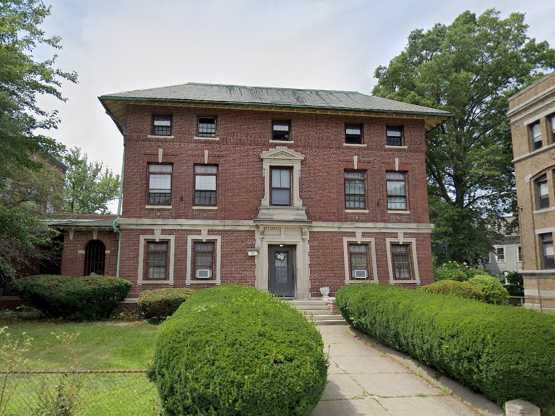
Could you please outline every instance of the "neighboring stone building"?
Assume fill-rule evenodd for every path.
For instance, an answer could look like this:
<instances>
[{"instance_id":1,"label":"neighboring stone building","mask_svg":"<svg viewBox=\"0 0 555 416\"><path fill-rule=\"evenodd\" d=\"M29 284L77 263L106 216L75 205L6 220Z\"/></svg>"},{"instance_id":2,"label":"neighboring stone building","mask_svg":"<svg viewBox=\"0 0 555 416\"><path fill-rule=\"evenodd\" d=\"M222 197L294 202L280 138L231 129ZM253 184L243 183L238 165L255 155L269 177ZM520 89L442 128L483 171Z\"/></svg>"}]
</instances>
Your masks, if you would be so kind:
<instances>
[{"instance_id":1,"label":"neighboring stone building","mask_svg":"<svg viewBox=\"0 0 555 416\"><path fill-rule=\"evenodd\" d=\"M351 283L377 282L416 285L432 281L431 226L429 222L425 160L426 150L425 131L439 124L448 116L446 112L348 91L308 90L187 83L183 85L105 95L99 99L123 136L124 154L122 211L120 217L66 220L55 224L66 231L62 270L63 274L94 273L116 274L134 282L133 298L144 288L177 287L208 287L222 283L249 284L281 296L301 298L320 296L322 287L330 287L332 296L340 286Z\"/></svg>"},{"instance_id":2,"label":"neighboring stone building","mask_svg":"<svg viewBox=\"0 0 555 416\"><path fill-rule=\"evenodd\" d=\"M524 280L526 306L541 309L555 309L555 262L553 244L553 234L555 230L555 183L554 179L555 165L555 73L544 78L510 98L509 105L509 114L511 125L513 150L519 211L519 219L523 261L522 271Z\"/></svg>"}]
</instances>

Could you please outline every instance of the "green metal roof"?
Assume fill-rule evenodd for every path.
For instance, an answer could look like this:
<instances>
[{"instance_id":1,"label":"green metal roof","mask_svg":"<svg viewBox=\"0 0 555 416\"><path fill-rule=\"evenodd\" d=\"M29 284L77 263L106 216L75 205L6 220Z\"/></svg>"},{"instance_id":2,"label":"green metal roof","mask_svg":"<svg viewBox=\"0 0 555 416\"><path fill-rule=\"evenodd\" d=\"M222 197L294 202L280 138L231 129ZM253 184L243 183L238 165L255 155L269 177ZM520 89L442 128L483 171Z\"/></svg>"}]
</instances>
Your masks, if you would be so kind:
<instances>
[{"instance_id":1,"label":"green metal roof","mask_svg":"<svg viewBox=\"0 0 555 416\"><path fill-rule=\"evenodd\" d=\"M179 85L130 91L103 95L98 98L103 102L110 101L155 101L209 103L259 106L321 109L389 113L398 113L427 116L446 117L451 113L440 110L364 94L354 91L345 91L283 88L227 85L196 83L188 83Z\"/></svg>"}]
</instances>

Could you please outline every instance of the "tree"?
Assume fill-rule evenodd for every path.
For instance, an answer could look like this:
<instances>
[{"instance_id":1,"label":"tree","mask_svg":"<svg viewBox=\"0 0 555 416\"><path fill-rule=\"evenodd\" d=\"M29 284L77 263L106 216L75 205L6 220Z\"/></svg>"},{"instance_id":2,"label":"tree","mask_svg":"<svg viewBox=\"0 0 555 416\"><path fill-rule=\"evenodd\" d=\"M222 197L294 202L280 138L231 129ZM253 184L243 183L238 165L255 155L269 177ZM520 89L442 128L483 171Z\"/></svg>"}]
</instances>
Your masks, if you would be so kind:
<instances>
[{"instance_id":1,"label":"tree","mask_svg":"<svg viewBox=\"0 0 555 416\"><path fill-rule=\"evenodd\" d=\"M12 167L23 166L36 169L39 165L31 158L35 153L59 154L61 147L51 138L37 133L37 130L49 130L58 126L59 120L57 111L48 112L38 106L36 98L40 95L48 95L64 100L60 90L62 79L75 82L77 78L76 74L62 71L55 67L56 55L49 59L42 61L36 60L33 53L37 47L44 46L56 49L61 49L61 39L57 37L48 37L40 27L44 20L50 13L50 7L45 6L40 0L0 0L0 147L0 178L8 177Z\"/></svg>"},{"instance_id":2,"label":"tree","mask_svg":"<svg viewBox=\"0 0 555 416\"><path fill-rule=\"evenodd\" d=\"M120 180L119 175L114 175L112 171L103 167L102 162L89 162L86 154L82 154L80 148L72 148L65 157L67 168L65 179L65 190L64 195L66 211L76 213L99 213L104 214L109 212L108 203L119 195L120 185Z\"/></svg>"},{"instance_id":3,"label":"tree","mask_svg":"<svg viewBox=\"0 0 555 416\"><path fill-rule=\"evenodd\" d=\"M75 73L64 72L55 66L56 55L43 61L36 60L34 53L37 47L61 49L60 38L47 36L41 27L51 9L38 0L0 0L0 196L0 278L0 282L13 277L21 266L41 257L44 252L39 248L48 243L52 233L40 219L38 215L35 196L17 187L26 176L37 174L45 158L59 156L64 147L38 130L47 131L57 127L59 120L56 111L48 112L38 106L37 99L39 95L48 95L64 101L60 87L63 80L75 82L77 78Z\"/></svg>"},{"instance_id":4,"label":"tree","mask_svg":"<svg viewBox=\"0 0 555 416\"><path fill-rule=\"evenodd\" d=\"M408 44L402 53L392 59L387 67L381 66L374 71L378 82L373 91L376 95L446 110L453 114L441 127L430 131L427 136L427 168L432 221L436 224L433 239L434 252L439 261L454 260L475 263L487 256L494 230L514 206L515 194L510 128L507 117L508 97L555 67L555 51L545 42L537 42L528 36L523 14L515 13L503 20L496 10L488 10L479 16L467 11L458 16L450 25L436 24L430 31L416 30L409 35Z\"/></svg>"}]
</instances>

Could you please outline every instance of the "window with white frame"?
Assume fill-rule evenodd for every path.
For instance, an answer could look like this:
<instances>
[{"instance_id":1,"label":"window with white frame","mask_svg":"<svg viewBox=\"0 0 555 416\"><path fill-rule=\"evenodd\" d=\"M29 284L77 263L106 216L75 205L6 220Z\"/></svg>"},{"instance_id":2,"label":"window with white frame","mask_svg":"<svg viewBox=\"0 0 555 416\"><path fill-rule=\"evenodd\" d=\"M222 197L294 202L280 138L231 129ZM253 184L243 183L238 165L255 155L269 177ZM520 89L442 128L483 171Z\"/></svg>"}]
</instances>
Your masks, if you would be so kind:
<instances>
[{"instance_id":1,"label":"window with white frame","mask_svg":"<svg viewBox=\"0 0 555 416\"><path fill-rule=\"evenodd\" d=\"M549 191L548 184L547 175L542 175L534 181L535 192L536 196L536 209L541 209L548 208L550 204L549 195Z\"/></svg>"},{"instance_id":2,"label":"window with white frame","mask_svg":"<svg viewBox=\"0 0 555 416\"><path fill-rule=\"evenodd\" d=\"M345 123L345 144L363 144L363 124L359 123Z\"/></svg>"},{"instance_id":3,"label":"window with white frame","mask_svg":"<svg viewBox=\"0 0 555 416\"><path fill-rule=\"evenodd\" d=\"M211 280L215 279L215 256L216 250L214 241L193 241L193 254L192 277L196 280Z\"/></svg>"},{"instance_id":4,"label":"window with white frame","mask_svg":"<svg viewBox=\"0 0 555 416\"><path fill-rule=\"evenodd\" d=\"M409 281L414 280L414 266L412 260L412 248L410 243L391 243L390 248L391 257L392 277L393 281Z\"/></svg>"},{"instance_id":5,"label":"window with white frame","mask_svg":"<svg viewBox=\"0 0 555 416\"><path fill-rule=\"evenodd\" d=\"M360 171L346 170L344 175L345 209L366 209L366 171L358 170Z\"/></svg>"},{"instance_id":6,"label":"window with white frame","mask_svg":"<svg viewBox=\"0 0 555 416\"><path fill-rule=\"evenodd\" d=\"M291 120L273 120L272 123L272 140L279 141L291 141Z\"/></svg>"},{"instance_id":7,"label":"window with white frame","mask_svg":"<svg viewBox=\"0 0 555 416\"><path fill-rule=\"evenodd\" d=\"M541 269L551 269L555 268L555 262L553 241L553 237L552 233L543 233L539 235L541 255Z\"/></svg>"},{"instance_id":8,"label":"window with white frame","mask_svg":"<svg viewBox=\"0 0 555 416\"><path fill-rule=\"evenodd\" d=\"M197 136L200 137L208 137L208 138L216 136L216 117L212 116L205 116L201 117L198 117L197 122Z\"/></svg>"},{"instance_id":9,"label":"window with white frame","mask_svg":"<svg viewBox=\"0 0 555 416\"><path fill-rule=\"evenodd\" d=\"M407 197L406 172L387 172L386 175L387 203L387 209L393 211L406 211L408 208Z\"/></svg>"},{"instance_id":10,"label":"window with white frame","mask_svg":"<svg viewBox=\"0 0 555 416\"><path fill-rule=\"evenodd\" d=\"M194 206L217 206L217 179L218 165L194 165Z\"/></svg>"},{"instance_id":11,"label":"window with white frame","mask_svg":"<svg viewBox=\"0 0 555 416\"><path fill-rule=\"evenodd\" d=\"M392 146L401 147L405 145L404 130L402 126L386 126L386 146Z\"/></svg>"},{"instance_id":12,"label":"window with white frame","mask_svg":"<svg viewBox=\"0 0 555 416\"><path fill-rule=\"evenodd\" d=\"M273 206L291 206L292 192L292 168L288 167L271 167L270 171L271 173L271 177L270 204Z\"/></svg>"},{"instance_id":13,"label":"window with white frame","mask_svg":"<svg viewBox=\"0 0 555 416\"><path fill-rule=\"evenodd\" d=\"M350 277L353 280L367 280L369 277L369 243L349 243L348 246L349 263Z\"/></svg>"},{"instance_id":14,"label":"window with white frame","mask_svg":"<svg viewBox=\"0 0 555 416\"><path fill-rule=\"evenodd\" d=\"M495 248L495 253L496 261L499 262L504 262L505 260L505 247L501 246Z\"/></svg>"},{"instance_id":15,"label":"window with white frame","mask_svg":"<svg viewBox=\"0 0 555 416\"><path fill-rule=\"evenodd\" d=\"M155 205L170 206L172 203L172 176L173 166L170 164L156 164L152 163L148 165L148 198L147 205Z\"/></svg>"},{"instance_id":16,"label":"window with white frame","mask_svg":"<svg viewBox=\"0 0 555 416\"><path fill-rule=\"evenodd\" d=\"M530 134L531 138L532 150L536 150L540 149L543 145L543 143L541 131L541 126L540 121L538 121L530 125Z\"/></svg>"},{"instance_id":17,"label":"window with white frame","mask_svg":"<svg viewBox=\"0 0 555 416\"><path fill-rule=\"evenodd\" d=\"M147 241L146 244L147 247L145 259L145 270L147 271L146 278L149 280L168 280L169 248L169 241L165 240L166 241Z\"/></svg>"},{"instance_id":18,"label":"window with white frame","mask_svg":"<svg viewBox=\"0 0 555 416\"><path fill-rule=\"evenodd\" d=\"M151 134L157 136L171 136L172 132L172 115L153 115L152 122L152 129Z\"/></svg>"}]
</instances>

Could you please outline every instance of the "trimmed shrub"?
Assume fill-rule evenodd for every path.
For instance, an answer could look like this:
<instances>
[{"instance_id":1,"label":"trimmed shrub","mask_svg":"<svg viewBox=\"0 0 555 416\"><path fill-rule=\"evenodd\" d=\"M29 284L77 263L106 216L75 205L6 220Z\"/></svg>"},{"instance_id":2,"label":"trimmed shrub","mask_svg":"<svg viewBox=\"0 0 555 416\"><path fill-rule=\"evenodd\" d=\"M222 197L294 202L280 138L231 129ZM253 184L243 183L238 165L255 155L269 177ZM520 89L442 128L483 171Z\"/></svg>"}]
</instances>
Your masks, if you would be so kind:
<instances>
[{"instance_id":1,"label":"trimmed shrub","mask_svg":"<svg viewBox=\"0 0 555 416\"><path fill-rule=\"evenodd\" d=\"M256 416L309 415L319 400L326 383L327 363L320 334L315 327L298 312L281 300L252 288L228 285L221 287L197 291L170 317L162 324L158 338L153 366L149 373L151 380L157 385L163 406L168 415Z\"/></svg>"},{"instance_id":2,"label":"trimmed shrub","mask_svg":"<svg viewBox=\"0 0 555 416\"><path fill-rule=\"evenodd\" d=\"M497 278L489 275L477 275L468 280L468 283L481 294L481 298L485 303L500 304L507 304L510 296L508 292Z\"/></svg>"},{"instance_id":3,"label":"trimmed shrub","mask_svg":"<svg viewBox=\"0 0 555 416\"><path fill-rule=\"evenodd\" d=\"M119 303L124 300L132 286L130 282L125 279L101 276L95 277L77 277L46 275L39 275L16 279L16 285L21 297L49 317L62 318L74 320L92 320L108 318Z\"/></svg>"},{"instance_id":4,"label":"trimmed shrub","mask_svg":"<svg viewBox=\"0 0 555 416\"><path fill-rule=\"evenodd\" d=\"M337 291L336 302L344 317L356 328L388 345L413 357L423 363L431 366L501 404L512 399L525 399L545 408L555 404L555 317L537 312L509 306L491 305L457 297L433 295L420 290L412 290L389 286L369 285L359 286L351 285Z\"/></svg>"},{"instance_id":5,"label":"trimmed shrub","mask_svg":"<svg viewBox=\"0 0 555 416\"><path fill-rule=\"evenodd\" d=\"M465 264L459 263L455 261L449 261L439 266L434 269L434 274L435 280L449 280L464 281L468 280L474 276L480 274L484 274L484 271L479 269L469 267Z\"/></svg>"},{"instance_id":6,"label":"trimmed shrub","mask_svg":"<svg viewBox=\"0 0 555 416\"><path fill-rule=\"evenodd\" d=\"M464 282L453 280L441 280L422 287L425 292L433 294L449 295L478 300L482 300L483 298L481 292L468 282Z\"/></svg>"},{"instance_id":7,"label":"trimmed shrub","mask_svg":"<svg viewBox=\"0 0 555 416\"><path fill-rule=\"evenodd\" d=\"M138 304L139 313L146 319L163 320L174 313L179 307L183 303L191 296L193 292L191 289L179 288L168 288L164 289L146 290L139 295Z\"/></svg>"}]
</instances>

